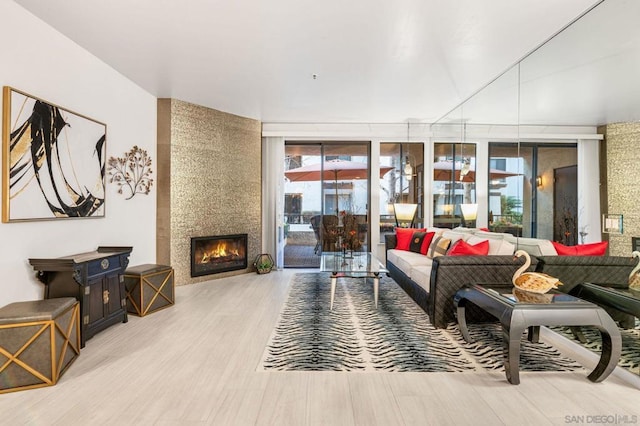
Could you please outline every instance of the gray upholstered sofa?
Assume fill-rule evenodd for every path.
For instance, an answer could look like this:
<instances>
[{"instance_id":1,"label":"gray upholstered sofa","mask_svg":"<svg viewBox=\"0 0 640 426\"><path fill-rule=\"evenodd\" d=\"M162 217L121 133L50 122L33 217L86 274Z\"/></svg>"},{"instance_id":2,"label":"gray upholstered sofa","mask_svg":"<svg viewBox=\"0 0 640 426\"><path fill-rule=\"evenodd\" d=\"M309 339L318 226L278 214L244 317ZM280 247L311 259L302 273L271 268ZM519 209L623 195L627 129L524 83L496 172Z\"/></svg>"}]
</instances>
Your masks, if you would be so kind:
<instances>
[{"instance_id":1,"label":"gray upholstered sofa","mask_svg":"<svg viewBox=\"0 0 640 426\"><path fill-rule=\"evenodd\" d=\"M431 323L438 328L445 328L449 322L454 321L453 298L458 289L469 283L504 283L506 287L511 287L511 279L516 270L524 264L524 258L514 259L513 253L517 246L507 240L512 236L508 234L501 234L465 229L457 230L438 230L443 236L452 240L452 245L460 238L472 244L479 240L489 240L490 245L489 256L440 256L432 259L418 253L396 249L397 240L395 235L385 235L386 263L389 274L400 286L429 316ZM525 239L528 251L532 251L536 254L555 254L553 247L548 241L542 240L536 245L534 239ZM467 318L472 321L488 319L487 315L472 306L467 309ZM533 271L538 263L534 254L529 270Z\"/></svg>"},{"instance_id":2,"label":"gray upholstered sofa","mask_svg":"<svg viewBox=\"0 0 640 426\"><path fill-rule=\"evenodd\" d=\"M629 275L636 266L639 260L638 258L619 256L539 256L537 270L559 278L563 285L558 289L564 292L575 295L576 285L583 283L589 283L608 287L624 289L629 288ZM623 328L635 328L635 316L607 307L603 306L615 321L619 322Z\"/></svg>"},{"instance_id":3,"label":"gray upholstered sofa","mask_svg":"<svg viewBox=\"0 0 640 426\"><path fill-rule=\"evenodd\" d=\"M513 252L520 249L531 254L531 265L529 270L543 272L558 278L564 285L560 287L561 291L568 293L579 283L586 282L624 288L628 286L628 276L639 260L629 257L601 256L558 256L551 242L547 240L530 238L515 238L508 234L493 233L466 229L448 230L435 229L454 242L458 239L463 239L472 244L479 239L487 239L490 243L489 256L442 256L431 259L421 254L396 249L397 240L395 235L385 235L386 263L389 274L422 309L429 314L430 320L435 327L444 328L451 322L455 321L453 302L453 298L458 289L469 283L504 283L505 288L511 288L511 279L516 270L525 263L522 258L514 259ZM467 316L470 321L489 319L483 312L471 306L467 311ZM500 243L496 242L501 240L511 244Z\"/></svg>"},{"instance_id":4,"label":"gray upholstered sofa","mask_svg":"<svg viewBox=\"0 0 640 426\"><path fill-rule=\"evenodd\" d=\"M538 263L537 270L558 278L563 284L560 288L563 292L570 293L573 288L578 284L586 282L617 288L628 288L629 275L638 262L638 258L619 256L538 256Z\"/></svg>"}]
</instances>

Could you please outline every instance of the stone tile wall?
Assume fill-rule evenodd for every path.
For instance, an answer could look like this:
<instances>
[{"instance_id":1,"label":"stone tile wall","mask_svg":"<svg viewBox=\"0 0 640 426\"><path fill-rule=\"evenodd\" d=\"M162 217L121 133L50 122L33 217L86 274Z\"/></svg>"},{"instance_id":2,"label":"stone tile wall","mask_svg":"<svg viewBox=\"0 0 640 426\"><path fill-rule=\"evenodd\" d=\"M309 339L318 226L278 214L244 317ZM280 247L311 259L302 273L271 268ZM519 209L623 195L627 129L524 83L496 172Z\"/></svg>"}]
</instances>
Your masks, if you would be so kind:
<instances>
[{"instance_id":1,"label":"stone tile wall","mask_svg":"<svg viewBox=\"0 0 640 426\"><path fill-rule=\"evenodd\" d=\"M175 281L178 286L252 271L252 262L261 249L261 122L173 99L158 99L158 157L157 262L163 264L170 264L175 269ZM235 271L194 278L190 278L190 237L236 234L248 233L248 270Z\"/></svg>"},{"instance_id":2,"label":"stone tile wall","mask_svg":"<svg viewBox=\"0 0 640 426\"><path fill-rule=\"evenodd\" d=\"M604 147L601 158L602 181L601 196L603 202L602 209L603 213L618 214L623 214L624 230L623 235L613 234L604 234L604 238L609 238L609 255L626 256L631 255L632 237L640 237L640 122L633 122L629 123L615 123L600 127L599 132L605 135Z\"/></svg>"}]
</instances>

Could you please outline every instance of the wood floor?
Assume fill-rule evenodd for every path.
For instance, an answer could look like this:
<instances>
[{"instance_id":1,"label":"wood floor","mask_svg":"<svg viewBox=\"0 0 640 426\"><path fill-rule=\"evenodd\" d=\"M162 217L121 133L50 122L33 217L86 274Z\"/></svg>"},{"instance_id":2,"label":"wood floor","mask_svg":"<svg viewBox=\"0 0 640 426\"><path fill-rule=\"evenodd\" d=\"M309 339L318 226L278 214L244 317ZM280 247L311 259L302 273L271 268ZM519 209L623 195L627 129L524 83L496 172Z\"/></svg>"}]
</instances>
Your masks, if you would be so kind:
<instances>
[{"instance_id":1,"label":"wood floor","mask_svg":"<svg viewBox=\"0 0 640 426\"><path fill-rule=\"evenodd\" d=\"M4 425L250 425L257 424L280 425L532 425L593 423L594 416L626 416L627 422L640 422L640 388L617 377L610 377L599 385L588 382L585 370L573 373L521 373L521 385L507 384L503 371L488 373L406 373L262 372L255 371L285 298L292 275L301 270L285 270L263 275L249 274L176 288L176 305L142 318L131 316L128 324L119 324L100 333L88 341L80 356L56 386L0 395L0 423Z\"/></svg>"}]
</instances>

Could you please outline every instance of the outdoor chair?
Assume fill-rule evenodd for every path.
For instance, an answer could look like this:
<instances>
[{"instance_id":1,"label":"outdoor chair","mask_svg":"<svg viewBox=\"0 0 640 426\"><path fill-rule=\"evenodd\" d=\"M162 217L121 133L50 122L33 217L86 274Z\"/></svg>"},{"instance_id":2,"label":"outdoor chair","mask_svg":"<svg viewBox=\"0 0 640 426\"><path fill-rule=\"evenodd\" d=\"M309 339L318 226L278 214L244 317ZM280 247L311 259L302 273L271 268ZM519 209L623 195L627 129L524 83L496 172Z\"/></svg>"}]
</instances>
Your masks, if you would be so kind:
<instances>
[{"instance_id":1,"label":"outdoor chair","mask_svg":"<svg viewBox=\"0 0 640 426\"><path fill-rule=\"evenodd\" d=\"M320 234L321 215L315 215L311 217L309 221L314 233L316 240L316 244L314 250L314 254L318 254L318 252L321 248L321 242L322 242Z\"/></svg>"},{"instance_id":2,"label":"outdoor chair","mask_svg":"<svg viewBox=\"0 0 640 426\"><path fill-rule=\"evenodd\" d=\"M322 230L321 234L322 240L322 251L337 251L336 242L337 244L339 233L339 218L335 215L323 215L322 218Z\"/></svg>"}]
</instances>

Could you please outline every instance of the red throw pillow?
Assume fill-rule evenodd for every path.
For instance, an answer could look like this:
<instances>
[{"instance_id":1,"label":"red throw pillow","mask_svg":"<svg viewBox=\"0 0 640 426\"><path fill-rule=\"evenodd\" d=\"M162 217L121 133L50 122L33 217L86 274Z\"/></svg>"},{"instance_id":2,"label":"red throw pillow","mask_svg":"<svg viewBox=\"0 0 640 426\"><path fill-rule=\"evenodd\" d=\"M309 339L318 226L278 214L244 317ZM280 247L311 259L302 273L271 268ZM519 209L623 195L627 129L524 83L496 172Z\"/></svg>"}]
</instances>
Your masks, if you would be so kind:
<instances>
[{"instance_id":1,"label":"red throw pillow","mask_svg":"<svg viewBox=\"0 0 640 426\"><path fill-rule=\"evenodd\" d=\"M469 244L463 240L458 240L454 245L447 253L448 256L480 255L488 255L489 249L489 241L487 240L482 241L474 245Z\"/></svg>"},{"instance_id":2,"label":"red throw pillow","mask_svg":"<svg viewBox=\"0 0 640 426\"><path fill-rule=\"evenodd\" d=\"M411 241L414 232L425 232L427 228L418 228L420 229L412 228L400 228L396 227L395 230L397 241L395 249L408 251Z\"/></svg>"},{"instance_id":3,"label":"red throw pillow","mask_svg":"<svg viewBox=\"0 0 640 426\"><path fill-rule=\"evenodd\" d=\"M422 247L421 245L420 252L421 254L426 255L433 239L435 235L435 232L428 232L425 236L423 240Z\"/></svg>"},{"instance_id":4,"label":"red throw pillow","mask_svg":"<svg viewBox=\"0 0 640 426\"><path fill-rule=\"evenodd\" d=\"M560 243L553 241L551 241L551 242L559 256L565 256L576 255L576 251L575 246L566 246Z\"/></svg>"},{"instance_id":5,"label":"red throw pillow","mask_svg":"<svg viewBox=\"0 0 640 426\"><path fill-rule=\"evenodd\" d=\"M556 251L559 256L604 256L608 247L608 242L606 241L573 246L566 246L560 243L552 241L552 243Z\"/></svg>"}]
</instances>

